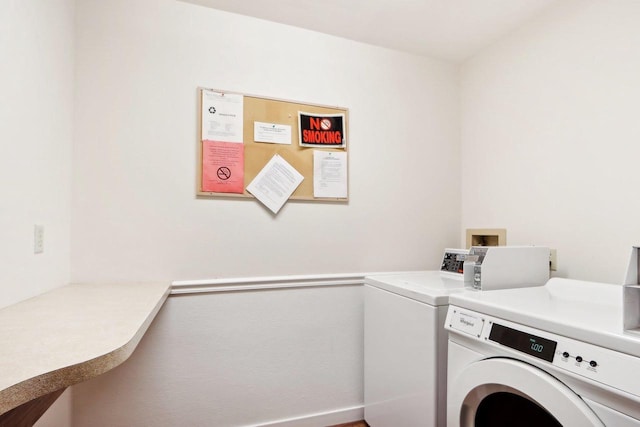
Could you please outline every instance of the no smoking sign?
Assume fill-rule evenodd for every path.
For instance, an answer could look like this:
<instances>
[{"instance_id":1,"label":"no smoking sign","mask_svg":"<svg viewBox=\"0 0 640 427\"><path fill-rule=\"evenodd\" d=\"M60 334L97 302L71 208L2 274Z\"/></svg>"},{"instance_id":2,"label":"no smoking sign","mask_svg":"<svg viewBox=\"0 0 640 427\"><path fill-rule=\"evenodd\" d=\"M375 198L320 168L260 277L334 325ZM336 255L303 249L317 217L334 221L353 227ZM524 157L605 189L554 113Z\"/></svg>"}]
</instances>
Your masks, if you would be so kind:
<instances>
[{"instance_id":1,"label":"no smoking sign","mask_svg":"<svg viewBox=\"0 0 640 427\"><path fill-rule=\"evenodd\" d=\"M229 168L227 167L220 167L219 169L218 167L217 174L218 178L222 180L228 180L231 176L231 172Z\"/></svg>"}]
</instances>

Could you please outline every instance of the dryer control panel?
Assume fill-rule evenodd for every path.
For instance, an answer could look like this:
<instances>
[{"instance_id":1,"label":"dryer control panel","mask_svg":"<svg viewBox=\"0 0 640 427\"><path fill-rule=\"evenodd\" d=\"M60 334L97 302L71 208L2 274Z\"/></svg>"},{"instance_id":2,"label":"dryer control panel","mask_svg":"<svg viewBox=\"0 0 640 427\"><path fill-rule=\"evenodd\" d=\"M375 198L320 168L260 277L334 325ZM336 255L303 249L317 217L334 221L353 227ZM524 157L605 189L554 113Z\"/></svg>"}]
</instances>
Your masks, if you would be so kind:
<instances>
[{"instance_id":1,"label":"dryer control panel","mask_svg":"<svg viewBox=\"0 0 640 427\"><path fill-rule=\"evenodd\" d=\"M522 331L518 329L515 329L493 322L491 328L489 335L489 340L493 341L516 350L523 352L531 356L539 358L548 362L552 362L554 358L557 342L549 339L543 338L533 334Z\"/></svg>"},{"instance_id":2,"label":"dryer control panel","mask_svg":"<svg viewBox=\"0 0 640 427\"><path fill-rule=\"evenodd\" d=\"M449 339L454 342L460 337L464 340L473 340L486 347L487 357L504 356L517 358L542 366L551 366L621 390L640 397L640 383L632 373L640 372L640 357L636 357L612 350L562 336L470 310L450 305L445 322L445 328L450 332Z\"/></svg>"}]
</instances>

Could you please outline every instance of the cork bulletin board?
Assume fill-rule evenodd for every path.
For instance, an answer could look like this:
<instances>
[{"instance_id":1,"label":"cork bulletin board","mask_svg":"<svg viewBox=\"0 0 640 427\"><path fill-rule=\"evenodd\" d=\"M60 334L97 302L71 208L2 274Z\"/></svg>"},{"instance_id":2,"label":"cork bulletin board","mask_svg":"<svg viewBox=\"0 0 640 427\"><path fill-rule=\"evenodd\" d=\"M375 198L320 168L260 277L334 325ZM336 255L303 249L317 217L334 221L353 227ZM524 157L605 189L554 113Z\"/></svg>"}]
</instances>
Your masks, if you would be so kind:
<instances>
[{"instance_id":1,"label":"cork bulletin board","mask_svg":"<svg viewBox=\"0 0 640 427\"><path fill-rule=\"evenodd\" d=\"M199 118L197 172L197 196L202 198L213 197L228 197L253 198L254 196L245 189L275 155L279 155L305 178L291 195L290 200L348 202L348 177L346 197L314 197L314 151L335 152L344 153L348 163L348 108L335 107L242 94L214 89L198 88ZM244 152L243 166L244 174L242 192L219 192L203 190L203 155L206 136L203 133L203 110L205 91L234 96L242 95L242 144ZM343 146L332 145L307 147L300 145L299 112L315 114L340 116L344 132ZM256 122L285 126L290 126L291 144L282 144L256 142L254 132Z\"/></svg>"}]
</instances>

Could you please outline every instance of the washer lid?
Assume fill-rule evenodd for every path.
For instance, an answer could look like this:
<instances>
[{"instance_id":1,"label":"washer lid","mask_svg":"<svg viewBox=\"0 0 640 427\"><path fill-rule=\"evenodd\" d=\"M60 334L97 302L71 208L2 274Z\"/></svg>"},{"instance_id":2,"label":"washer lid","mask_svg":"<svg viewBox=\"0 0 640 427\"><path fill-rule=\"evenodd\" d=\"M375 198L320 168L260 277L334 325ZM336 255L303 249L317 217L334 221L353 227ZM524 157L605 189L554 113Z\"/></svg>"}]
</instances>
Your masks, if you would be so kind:
<instances>
[{"instance_id":1,"label":"washer lid","mask_svg":"<svg viewBox=\"0 0 640 427\"><path fill-rule=\"evenodd\" d=\"M446 305L449 303L449 296L454 293L461 292L464 288L464 282L462 277L454 277L438 271L415 271L409 272L381 274L365 277L365 284L367 284L400 295L435 306Z\"/></svg>"},{"instance_id":2,"label":"washer lid","mask_svg":"<svg viewBox=\"0 0 640 427\"><path fill-rule=\"evenodd\" d=\"M604 427L603 423L578 395L554 377L542 370L531 365L511 359L501 358L492 358L473 362L457 373L449 385L447 399L447 411L448 425L460 425L460 427L471 427L475 425L478 417L482 418L484 414L489 414L492 420L489 425L539 426L548 425L560 425L564 427ZM537 410L531 411L519 402L524 402ZM515 416L526 417L520 420L512 418ZM490 405L491 411L486 410L485 405Z\"/></svg>"}]
</instances>

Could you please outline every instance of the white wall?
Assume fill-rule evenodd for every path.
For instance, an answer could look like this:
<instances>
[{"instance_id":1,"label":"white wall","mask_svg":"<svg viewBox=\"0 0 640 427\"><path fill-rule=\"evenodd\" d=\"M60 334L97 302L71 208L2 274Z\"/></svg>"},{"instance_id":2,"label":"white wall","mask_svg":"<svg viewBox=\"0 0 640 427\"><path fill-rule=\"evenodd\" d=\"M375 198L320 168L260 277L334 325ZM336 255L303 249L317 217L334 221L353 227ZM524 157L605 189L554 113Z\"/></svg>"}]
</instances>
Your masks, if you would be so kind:
<instances>
[{"instance_id":1,"label":"white wall","mask_svg":"<svg viewBox=\"0 0 640 427\"><path fill-rule=\"evenodd\" d=\"M76 280L171 280L218 277L372 271L437 267L443 247L455 245L459 237L459 136L456 68L448 64L172 0L78 1L77 102L72 249L72 278ZM349 204L288 203L275 218L255 200L196 200L195 195L198 109L196 88L200 86L348 107L350 111L350 200Z\"/></svg>"},{"instance_id":2,"label":"white wall","mask_svg":"<svg viewBox=\"0 0 640 427\"><path fill-rule=\"evenodd\" d=\"M0 308L7 306L67 283L70 275L70 231L74 77L74 0L6 0L1 2L0 25L0 93L2 97L0 104L0 206L0 285ZM37 425L68 426L71 418L70 392L66 392ZM34 224L44 225L44 253L34 255Z\"/></svg>"},{"instance_id":3,"label":"white wall","mask_svg":"<svg viewBox=\"0 0 640 427\"><path fill-rule=\"evenodd\" d=\"M170 297L131 358L109 373L74 387L74 427L187 426L228 426L257 425L285 419L324 413L330 421L320 424L317 419L312 425L330 425L362 418L363 303L362 286L337 287L177 296ZM307 425L302 420L290 425L299 427ZM360 406L354 417L354 411L338 412Z\"/></svg>"},{"instance_id":4,"label":"white wall","mask_svg":"<svg viewBox=\"0 0 640 427\"><path fill-rule=\"evenodd\" d=\"M633 0L592 1L567 1L464 64L461 75L462 153L462 228L485 227L507 227L509 244L530 244L548 245L558 250L559 276L621 283L632 244L640 244L640 222L637 218L640 209L638 161L640 157L640 24L640 2Z\"/></svg>"},{"instance_id":5,"label":"white wall","mask_svg":"<svg viewBox=\"0 0 640 427\"><path fill-rule=\"evenodd\" d=\"M77 3L77 88L72 246L72 277L74 281L168 280L436 268L443 247L455 245L459 238L460 184L457 67L448 64L172 0L82 0ZM362 290L348 287L219 294L171 299L142 345L122 367L74 389L74 425L149 425L221 425L259 424L290 417L298 417L362 406ZM346 107L350 109L350 200L348 204L288 203L275 218L253 200L196 200L197 86Z\"/></svg>"},{"instance_id":6,"label":"white wall","mask_svg":"<svg viewBox=\"0 0 640 427\"><path fill-rule=\"evenodd\" d=\"M74 0L8 0L2 2L0 17L0 56L2 60L0 84L0 142L2 150L0 157L0 260L0 281L2 288L0 295L0 308L64 284L69 280L70 269L69 240L71 197L70 180L73 115L74 53ZM34 223L45 227L44 254L34 255Z\"/></svg>"}]
</instances>

